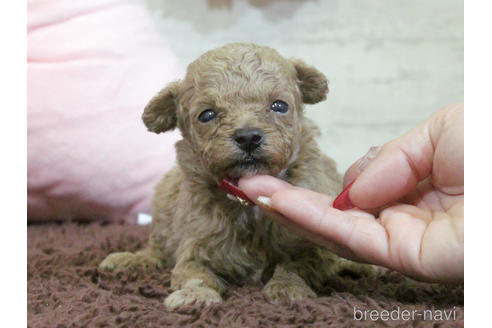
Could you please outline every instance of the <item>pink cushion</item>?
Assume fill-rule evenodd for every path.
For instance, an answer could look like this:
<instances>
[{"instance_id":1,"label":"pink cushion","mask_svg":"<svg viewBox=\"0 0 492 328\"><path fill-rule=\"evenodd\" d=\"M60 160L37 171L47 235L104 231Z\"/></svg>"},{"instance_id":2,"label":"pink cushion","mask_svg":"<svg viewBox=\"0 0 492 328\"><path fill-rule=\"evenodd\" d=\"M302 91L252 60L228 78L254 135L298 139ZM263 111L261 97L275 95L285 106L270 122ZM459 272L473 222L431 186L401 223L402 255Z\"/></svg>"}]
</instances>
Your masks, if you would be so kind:
<instances>
[{"instance_id":1,"label":"pink cushion","mask_svg":"<svg viewBox=\"0 0 492 328\"><path fill-rule=\"evenodd\" d=\"M138 212L149 212L154 184L175 164L174 144L180 137L178 132L157 135L147 132L140 118L147 101L167 83L183 76L183 70L167 44L157 32L142 0L30 0L28 4L28 161L27 165L28 220L73 219L93 219L134 222Z\"/></svg>"}]
</instances>

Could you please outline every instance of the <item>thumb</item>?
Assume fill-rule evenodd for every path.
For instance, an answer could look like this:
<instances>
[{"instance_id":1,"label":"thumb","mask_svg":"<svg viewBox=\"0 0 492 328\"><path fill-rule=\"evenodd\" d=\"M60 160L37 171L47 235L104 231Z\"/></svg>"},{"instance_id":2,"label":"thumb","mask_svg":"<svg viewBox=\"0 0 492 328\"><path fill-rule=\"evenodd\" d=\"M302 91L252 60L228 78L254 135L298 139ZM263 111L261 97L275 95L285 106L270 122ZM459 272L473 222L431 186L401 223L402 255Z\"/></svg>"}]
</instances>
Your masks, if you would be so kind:
<instances>
[{"instance_id":1,"label":"thumb","mask_svg":"<svg viewBox=\"0 0 492 328\"><path fill-rule=\"evenodd\" d=\"M347 195L353 205L362 209L372 209L377 208L399 199L412 191L420 181L431 175L434 152L432 129L436 126L434 116L406 134L384 145L376 156L365 164L368 167L363 167L366 156L354 164L347 172L344 179L344 185L356 180L350 187Z\"/></svg>"},{"instance_id":2,"label":"thumb","mask_svg":"<svg viewBox=\"0 0 492 328\"><path fill-rule=\"evenodd\" d=\"M344 188L354 181L362 172L362 171L366 169L370 162L374 160L381 149L381 146L372 146L369 150L363 157L358 160L353 164L349 168L346 172L343 179L343 184Z\"/></svg>"}]
</instances>

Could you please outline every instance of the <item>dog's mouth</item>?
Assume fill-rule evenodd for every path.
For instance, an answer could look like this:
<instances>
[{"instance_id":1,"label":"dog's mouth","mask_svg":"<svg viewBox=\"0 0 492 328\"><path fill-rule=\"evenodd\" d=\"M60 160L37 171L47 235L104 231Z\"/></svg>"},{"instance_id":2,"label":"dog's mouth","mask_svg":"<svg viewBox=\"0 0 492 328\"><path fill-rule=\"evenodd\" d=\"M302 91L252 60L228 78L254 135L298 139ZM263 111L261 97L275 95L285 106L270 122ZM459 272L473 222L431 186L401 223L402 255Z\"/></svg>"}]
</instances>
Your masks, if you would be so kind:
<instances>
[{"instance_id":1,"label":"dog's mouth","mask_svg":"<svg viewBox=\"0 0 492 328\"><path fill-rule=\"evenodd\" d=\"M242 177L255 175L261 173L267 174L269 165L267 161L262 157L247 156L236 160L231 163L228 167L224 168L223 173L224 173L223 177L232 180L238 180Z\"/></svg>"},{"instance_id":2,"label":"dog's mouth","mask_svg":"<svg viewBox=\"0 0 492 328\"><path fill-rule=\"evenodd\" d=\"M255 205L241 189L239 189L237 185L239 180L238 179L224 178L218 183L219 188L226 192L228 196L233 196L229 198L239 201L242 205L246 206L250 206Z\"/></svg>"},{"instance_id":3,"label":"dog's mouth","mask_svg":"<svg viewBox=\"0 0 492 328\"><path fill-rule=\"evenodd\" d=\"M266 171L267 163L263 159L255 158L250 156L236 161L230 168L226 176L221 179L218 183L219 188L226 192L228 197L239 202L243 205L255 205L242 190L238 188L238 182L241 177L255 175L259 173L269 173Z\"/></svg>"}]
</instances>

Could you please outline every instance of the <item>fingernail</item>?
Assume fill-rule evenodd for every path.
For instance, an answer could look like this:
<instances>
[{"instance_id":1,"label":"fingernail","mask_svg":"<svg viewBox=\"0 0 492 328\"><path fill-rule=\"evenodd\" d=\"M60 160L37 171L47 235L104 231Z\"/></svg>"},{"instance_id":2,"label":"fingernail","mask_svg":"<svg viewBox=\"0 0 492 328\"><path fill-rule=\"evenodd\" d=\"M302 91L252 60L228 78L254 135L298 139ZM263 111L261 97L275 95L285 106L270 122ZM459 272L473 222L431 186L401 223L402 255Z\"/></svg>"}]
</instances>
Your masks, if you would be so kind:
<instances>
[{"instance_id":1,"label":"fingernail","mask_svg":"<svg viewBox=\"0 0 492 328\"><path fill-rule=\"evenodd\" d=\"M232 195L236 197L239 202L243 205L248 205L250 206L255 205L242 190L237 187L234 183L227 179L222 179L218 184L219 188L223 190L227 193Z\"/></svg>"},{"instance_id":2,"label":"fingernail","mask_svg":"<svg viewBox=\"0 0 492 328\"><path fill-rule=\"evenodd\" d=\"M346 210L350 209L354 207L349 198L349 192L351 187L355 181L355 180L348 185L344 188L344 189L333 202L333 207L339 210Z\"/></svg>"},{"instance_id":3,"label":"fingernail","mask_svg":"<svg viewBox=\"0 0 492 328\"><path fill-rule=\"evenodd\" d=\"M257 198L258 202L259 202L263 205L268 208L272 208L271 203L271 199L268 197L264 196L260 196Z\"/></svg>"},{"instance_id":4,"label":"fingernail","mask_svg":"<svg viewBox=\"0 0 492 328\"><path fill-rule=\"evenodd\" d=\"M370 163L377 155L381 149L381 147L382 146L378 145L370 148L368 152L363 156L358 165L359 170L361 171L365 170Z\"/></svg>"}]
</instances>

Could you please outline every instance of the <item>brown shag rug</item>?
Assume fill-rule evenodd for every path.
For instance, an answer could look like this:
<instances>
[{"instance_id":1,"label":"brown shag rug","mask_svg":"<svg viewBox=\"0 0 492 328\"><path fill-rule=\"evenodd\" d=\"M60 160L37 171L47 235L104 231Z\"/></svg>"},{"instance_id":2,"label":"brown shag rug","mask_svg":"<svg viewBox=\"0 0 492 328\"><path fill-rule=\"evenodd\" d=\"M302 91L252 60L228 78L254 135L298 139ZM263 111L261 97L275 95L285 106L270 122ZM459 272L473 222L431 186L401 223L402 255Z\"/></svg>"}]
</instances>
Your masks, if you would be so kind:
<instances>
[{"instance_id":1,"label":"brown shag rug","mask_svg":"<svg viewBox=\"0 0 492 328\"><path fill-rule=\"evenodd\" d=\"M376 277L336 276L323 290L320 297L288 305L276 306L266 302L259 287L232 287L224 296L224 302L209 307L200 312L190 307L178 313L170 313L163 307L163 300L170 292L170 271L156 269L145 272L138 271L114 273L97 272L98 263L110 252L129 250L137 250L146 244L148 228L139 226L63 223L59 223L28 225L28 266L27 270L28 286L28 327L161 327L165 326L222 327L366 327L377 326L400 327L461 327L464 321L464 286L449 286L419 283L405 278L394 272L383 272ZM358 319L364 311L376 310L380 317L375 321L371 320L369 311L364 320L354 320L354 308ZM415 309L413 320L406 317L405 309L411 313ZM390 313L397 321L386 317L384 309ZM446 321L444 310L451 317Z\"/></svg>"}]
</instances>

